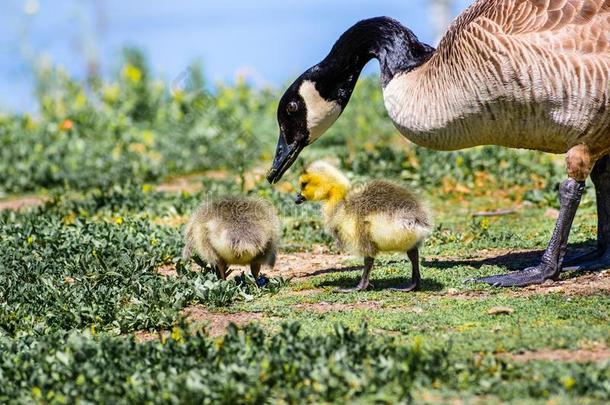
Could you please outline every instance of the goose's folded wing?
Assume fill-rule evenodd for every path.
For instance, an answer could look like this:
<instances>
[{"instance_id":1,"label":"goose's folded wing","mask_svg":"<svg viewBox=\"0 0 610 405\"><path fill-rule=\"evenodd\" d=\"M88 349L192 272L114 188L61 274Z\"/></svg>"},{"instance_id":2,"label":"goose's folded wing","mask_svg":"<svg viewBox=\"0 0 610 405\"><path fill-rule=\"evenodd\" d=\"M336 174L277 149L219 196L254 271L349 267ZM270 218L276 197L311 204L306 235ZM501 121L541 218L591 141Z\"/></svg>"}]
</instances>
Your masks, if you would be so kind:
<instances>
[{"instance_id":1,"label":"goose's folded wing","mask_svg":"<svg viewBox=\"0 0 610 405\"><path fill-rule=\"evenodd\" d=\"M491 33L499 40L506 43L511 41L543 46L559 51L587 54L610 54L610 0L479 0L461 15L450 28L440 47L470 37L475 40L478 36L482 40Z\"/></svg>"}]
</instances>

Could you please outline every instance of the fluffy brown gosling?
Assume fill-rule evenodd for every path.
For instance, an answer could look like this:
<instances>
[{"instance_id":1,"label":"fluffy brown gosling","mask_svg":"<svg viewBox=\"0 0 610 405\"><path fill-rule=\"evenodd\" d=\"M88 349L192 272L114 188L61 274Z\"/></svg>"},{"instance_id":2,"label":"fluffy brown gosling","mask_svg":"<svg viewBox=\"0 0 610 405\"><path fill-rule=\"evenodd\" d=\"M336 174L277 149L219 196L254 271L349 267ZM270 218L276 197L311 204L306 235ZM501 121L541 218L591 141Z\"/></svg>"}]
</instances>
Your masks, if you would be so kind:
<instances>
[{"instance_id":1,"label":"fluffy brown gosling","mask_svg":"<svg viewBox=\"0 0 610 405\"><path fill-rule=\"evenodd\" d=\"M413 291L420 288L421 280L419 269L419 245L431 231L431 221L427 210L412 192L394 183L383 180L375 180L357 188L352 188L348 179L332 165L318 160L309 166L299 180L300 191L297 196L296 204L306 201L322 201L326 227L342 246L353 254L364 257L364 270L360 281L355 288L338 290L342 292L362 291L370 287L369 274L373 266L375 257L382 252L406 252L412 264L412 279L408 285L392 288L399 291Z\"/></svg>"},{"instance_id":2,"label":"fluffy brown gosling","mask_svg":"<svg viewBox=\"0 0 610 405\"><path fill-rule=\"evenodd\" d=\"M195 254L201 259L214 267L219 277L225 280L230 273L229 265L249 265L253 277L257 280L262 265L274 266L276 258L276 252L279 239L279 221L275 210L271 204L261 199L242 197L227 197L203 203L192 216L185 229L185 246L182 253L183 259L190 259Z\"/></svg>"}]
</instances>

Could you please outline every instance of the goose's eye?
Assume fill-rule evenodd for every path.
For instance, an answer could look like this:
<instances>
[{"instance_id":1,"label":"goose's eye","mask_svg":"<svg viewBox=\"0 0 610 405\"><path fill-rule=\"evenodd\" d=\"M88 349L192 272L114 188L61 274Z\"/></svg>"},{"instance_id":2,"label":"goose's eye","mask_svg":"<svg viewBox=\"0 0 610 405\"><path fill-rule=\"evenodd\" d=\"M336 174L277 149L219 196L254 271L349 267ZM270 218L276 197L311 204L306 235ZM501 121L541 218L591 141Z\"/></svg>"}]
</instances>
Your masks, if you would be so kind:
<instances>
[{"instance_id":1,"label":"goose's eye","mask_svg":"<svg viewBox=\"0 0 610 405\"><path fill-rule=\"evenodd\" d=\"M298 109L298 103L294 101L290 101L287 106L287 110L289 113L293 113L297 111Z\"/></svg>"}]
</instances>

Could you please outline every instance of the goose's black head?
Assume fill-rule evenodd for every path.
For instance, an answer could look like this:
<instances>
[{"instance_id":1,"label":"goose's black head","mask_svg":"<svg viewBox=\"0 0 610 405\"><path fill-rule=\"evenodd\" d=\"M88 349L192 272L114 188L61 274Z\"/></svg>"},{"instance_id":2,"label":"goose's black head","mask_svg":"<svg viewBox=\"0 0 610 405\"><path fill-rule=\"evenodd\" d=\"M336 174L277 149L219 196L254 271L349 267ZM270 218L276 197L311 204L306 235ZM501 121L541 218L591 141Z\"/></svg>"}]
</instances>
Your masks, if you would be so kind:
<instances>
[{"instance_id":1,"label":"goose's black head","mask_svg":"<svg viewBox=\"0 0 610 405\"><path fill-rule=\"evenodd\" d=\"M278 107L277 116L280 132L274 163L268 177L270 183L279 180L284 173L294 162L304 147L312 143L322 135L335 121L339 117L348 101L354 86L344 91L338 89L331 89L332 85L323 80L324 74L321 67L317 66L308 70L289 87L281 99Z\"/></svg>"},{"instance_id":2,"label":"goose's black head","mask_svg":"<svg viewBox=\"0 0 610 405\"><path fill-rule=\"evenodd\" d=\"M306 71L287 89L280 101L277 116L280 132L274 161L267 178L270 183L276 183L294 162L303 148L318 139L336 120L346 107L362 69L373 58L379 59L381 67L381 80L384 87L396 74L411 70L428 60L435 49L427 45L420 43L415 35L397 21L387 17L378 17L361 21L353 26L340 37L324 60Z\"/></svg>"}]
</instances>

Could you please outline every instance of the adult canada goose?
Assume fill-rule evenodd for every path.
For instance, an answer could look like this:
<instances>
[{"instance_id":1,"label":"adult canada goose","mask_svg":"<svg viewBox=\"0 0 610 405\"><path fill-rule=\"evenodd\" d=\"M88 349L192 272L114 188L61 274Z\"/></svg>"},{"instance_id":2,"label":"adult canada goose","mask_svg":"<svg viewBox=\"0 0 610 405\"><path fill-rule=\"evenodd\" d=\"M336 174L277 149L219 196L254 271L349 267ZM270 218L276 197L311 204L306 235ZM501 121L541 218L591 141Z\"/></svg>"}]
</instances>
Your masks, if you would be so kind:
<instances>
[{"instance_id":1,"label":"adult canada goose","mask_svg":"<svg viewBox=\"0 0 610 405\"><path fill-rule=\"evenodd\" d=\"M252 276L258 280L261 265L268 265L272 267L275 263L276 253L279 237L279 220L272 205L261 199L242 197L226 197L203 203L191 217L185 229L185 244L182 255L184 260L190 259L195 254L215 268L219 277L225 279L230 273L229 265L250 265Z\"/></svg>"},{"instance_id":2,"label":"adult canada goose","mask_svg":"<svg viewBox=\"0 0 610 405\"><path fill-rule=\"evenodd\" d=\"M278 181L304 147L315 141L332 125L346 106L362 68L372 57L379 60L385 105L394 124L405 137L418 144L437 150L453 150L488 144L566 154L567 179L561 184L559 192L560 212L552 237L539 265L517 272L478 280L498 286L522 286L557 279L561 270L570 229L583 192L586 178L590 173L596 189L598 212L598 245L596 251L565 263L572 270L590 270L610 266L610 46L610 0L478 0L455 20L436 50L420 42L412 32L393 19L383 17L360 21L343 34L323 61L304 72L288 89L279 102L278 117L280 132L274 163L267 177L270 182Z\"/></svg>"},{"instance_id":3,"label":"adult canada goose","mask_svg":"<svg viewBox=\"0 0 610 405\"><path fill-rule=\"evenodd\" d=\"M425 237L429 235L432 227L428 211L413 193L403 187L385 180L375 180L358 187L352 188L348 179L333 166L323 161L318 161L311 164L299 180L300 191L297 195L296 203L300 204L306 201L322 201L324 205L323 213L327 229L339 242L342 247L357 255L364 257L364 270L360 281L356 287L339 291L346 292L366 290L369 286L369 273L373 266L375 257L381 252L406 252L412 264L412 280L407 286L394 288L399 291L413 291L419 289L421 281L419 269L419 246Z\"/></svg>"}]
</instances>

